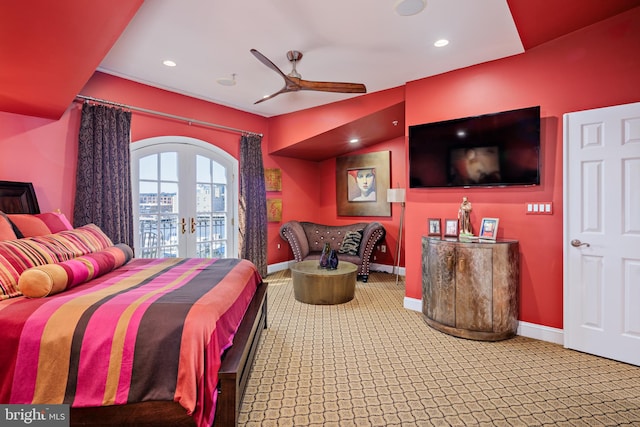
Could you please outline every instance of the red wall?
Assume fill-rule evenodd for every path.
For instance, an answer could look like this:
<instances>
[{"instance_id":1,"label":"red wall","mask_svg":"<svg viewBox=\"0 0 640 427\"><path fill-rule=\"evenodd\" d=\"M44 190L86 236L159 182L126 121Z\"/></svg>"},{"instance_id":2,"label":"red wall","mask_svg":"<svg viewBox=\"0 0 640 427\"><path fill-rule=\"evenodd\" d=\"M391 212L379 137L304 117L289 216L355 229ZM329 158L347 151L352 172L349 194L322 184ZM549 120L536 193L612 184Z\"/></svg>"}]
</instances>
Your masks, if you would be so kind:
<instances>
[{"instance_id":1,"label":"red wall","mask_svg":"<svg viewBox=\"0 0 640 427\"><path fill-rule=\"evenodd\" d=\"M569 112L640 101L640 7L636 9L538 47L520 55L409 83L406 87L406 123L411 125L537 105L541 105L542 125L542 173L540 186L528 188L410 190L408 196L406 225L407 255L406 293L408 297L421 299L421 236L426 233L426 219L430 217L455 218L463 195L473 203L472 223L477 231L482 217L500 217L498 237L520 240L521 261L520 320L558 328L563 327L563 178L562 115ZM553 215L525 215L525 202L553 202Z\"/></svg>"},{"instance_id":2,"label":"red wall","mask_svg":"<svg viewBox=\"0 0 640 427\"><path fill-rule=\"evenodd\" d=\"M73 211L73 198L75 191L75 183L77 148L77 137L79 125L79 114L73 114L68 110L59 121L0 112L0 180L32 182L42 211L50 211L59 209L71 218Z\"/></svg>"}]
</instances>

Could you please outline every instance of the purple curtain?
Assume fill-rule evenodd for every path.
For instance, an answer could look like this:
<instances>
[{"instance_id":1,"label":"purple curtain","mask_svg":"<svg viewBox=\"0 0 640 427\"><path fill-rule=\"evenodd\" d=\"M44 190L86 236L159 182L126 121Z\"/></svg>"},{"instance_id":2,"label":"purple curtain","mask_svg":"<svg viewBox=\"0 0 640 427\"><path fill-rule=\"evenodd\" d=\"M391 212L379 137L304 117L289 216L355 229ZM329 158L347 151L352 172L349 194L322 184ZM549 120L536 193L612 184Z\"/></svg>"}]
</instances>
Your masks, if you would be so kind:
<instances>
[{"instance_id":1,"label":"purple curtain","mask_svg":"<svg viewBox=\"0 0 640 427\"><path fill-rule=\"evenodd\" d=\"M130 164L130 137L131 113L121 109L86 103L83 106L80 126L74 216L74 226L78 227L90 223L96 224L116 243L125 243L133 247L133 221Z\"/></svg>"},{"instance_id":2,"label":"purple curtain","mask_svg":"<svg viewBox=\"0 0 640 427\"><path fill-rule=\"evenodd\" d=\"M240 143L240 192L239 227L240 257L252 261L256 266L260 274L265 277L267 273L267 225L266 190L261 145L262 136L254 135L242 135Z\"/></svg>"}]
</instances>

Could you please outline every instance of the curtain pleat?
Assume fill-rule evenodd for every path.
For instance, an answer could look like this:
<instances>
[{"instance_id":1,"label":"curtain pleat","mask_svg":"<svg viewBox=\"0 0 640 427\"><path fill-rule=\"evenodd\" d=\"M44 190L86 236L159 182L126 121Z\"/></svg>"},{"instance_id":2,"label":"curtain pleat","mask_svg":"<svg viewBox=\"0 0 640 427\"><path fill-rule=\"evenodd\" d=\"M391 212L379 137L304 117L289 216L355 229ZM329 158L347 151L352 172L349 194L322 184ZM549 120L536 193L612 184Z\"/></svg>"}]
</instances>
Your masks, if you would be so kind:
<instances>
[{"instance_id":1,"label":"curtain pleat","mask_svg":"<svg viewBox=\"0 0 640 427\"><path fill-rule=\"evenodd\" d=\"M240 257L252 261L256 266L260 274L265 277L267 273L267 225L266 192L263 161L262 157L261 142L262 138L257 135L242 135L240 143L240 182L239 231Z\"/></svg>"},{"instance_id":2,"label":"curtain pleat","mask_svg":"<svg viewBox=\"0 0 640 427\"><path fill-rule=\"evenodd\" d=\"M91 223L98 225L115 243L125 243L133 247L133 226L132 189L130 173L130 141L131 113L121 109L85 103L83 107L79 135L78 159L76 183L76 193L74 209L74 226L80 226Z\"/></svg>"}]
</instances>

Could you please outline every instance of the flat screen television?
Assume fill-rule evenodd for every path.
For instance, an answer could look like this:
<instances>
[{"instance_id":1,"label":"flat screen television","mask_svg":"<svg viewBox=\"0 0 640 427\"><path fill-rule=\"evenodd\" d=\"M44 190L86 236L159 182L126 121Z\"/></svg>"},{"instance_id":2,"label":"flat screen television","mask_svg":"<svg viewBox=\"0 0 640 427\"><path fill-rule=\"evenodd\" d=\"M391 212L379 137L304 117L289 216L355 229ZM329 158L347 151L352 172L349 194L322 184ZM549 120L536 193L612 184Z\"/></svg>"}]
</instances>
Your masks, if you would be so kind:
<instances>
[{"instance_id":1,"label":"flat screen television","mask_svg":"<svg viewBox=\"0 0 640 427\"><path fill-rule=\"evenodd\" d=\"M438 122L409 126L409 166L410 188L465 187L485 187L519 185L540 185L540 106Z\"/></svg>"}]
</instances>

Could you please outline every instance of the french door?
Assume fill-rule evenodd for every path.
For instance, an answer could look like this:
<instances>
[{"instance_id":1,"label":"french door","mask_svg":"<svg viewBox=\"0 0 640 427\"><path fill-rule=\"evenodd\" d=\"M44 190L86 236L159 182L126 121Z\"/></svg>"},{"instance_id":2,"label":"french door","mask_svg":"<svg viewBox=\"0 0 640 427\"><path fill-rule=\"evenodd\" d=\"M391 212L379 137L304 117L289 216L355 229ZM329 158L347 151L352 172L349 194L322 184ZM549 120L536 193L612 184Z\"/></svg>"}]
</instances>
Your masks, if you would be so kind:
<instances>
[{"instance_id":1,"label":"french door","mask_svg":"<svg viewBox=\"0 0 640 427\"><path fill-rule=\"evenodd\" d=\"M159 137L132 143L131 154L134 218L134 248L137 257L144 258L171 257L191 257L206 258L237 257L237 230L235 226L237 213L237 186L235 182L238 166L237 160L215 146L195 139L183 137Z\"/></svg>"}]
</instances>

